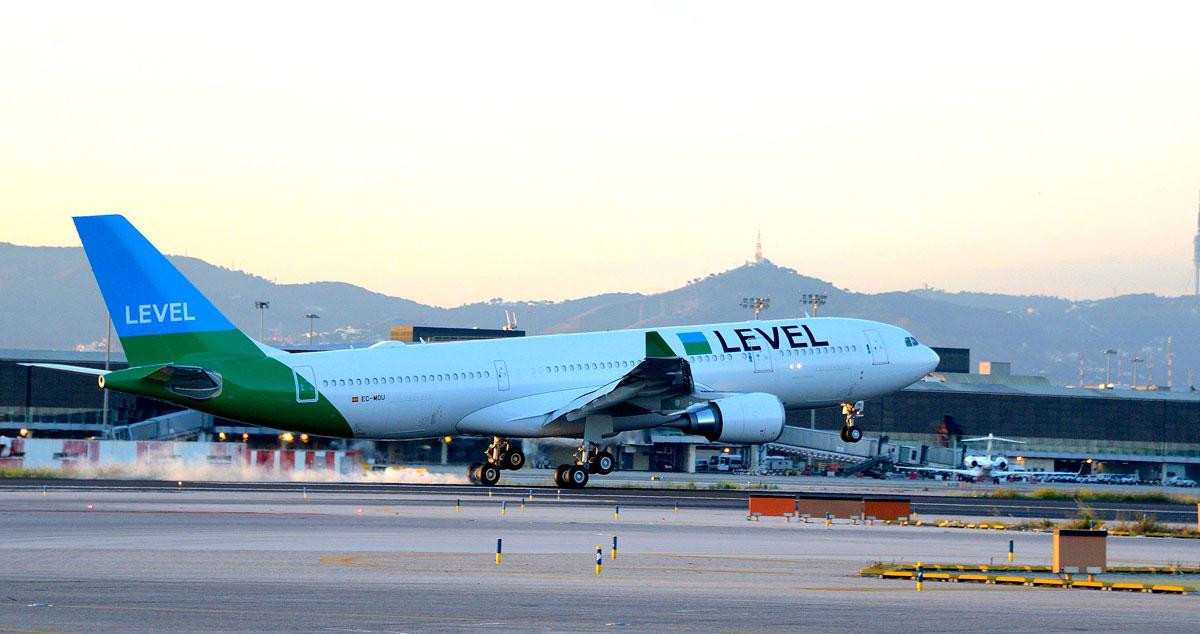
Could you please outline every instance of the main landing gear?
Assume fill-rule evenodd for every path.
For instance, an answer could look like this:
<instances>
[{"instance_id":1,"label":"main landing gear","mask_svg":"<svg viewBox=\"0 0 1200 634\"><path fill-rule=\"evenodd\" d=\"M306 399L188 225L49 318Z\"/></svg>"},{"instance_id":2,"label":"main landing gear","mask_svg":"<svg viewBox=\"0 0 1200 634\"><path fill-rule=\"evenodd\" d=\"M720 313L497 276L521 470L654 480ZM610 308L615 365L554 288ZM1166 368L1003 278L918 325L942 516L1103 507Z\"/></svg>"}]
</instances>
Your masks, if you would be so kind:
<instances>
[{"instance_id":1,"label":"main landing gear","mask_svg":"<svg viewBox=\"0 0 1200 634\"><path fill-rule=\"evenodd\" d=\"M472 483L487 486L493 486L498 482L501 470L517 470L525 465L525 455L520 448L512 444L505 438L497 436L485 452L486 462L480 463L473 463L468 467L467 474Z\"/></svg>"},{"instance_id":2,"label":"main landing gear","mask_svg":"<svg viewBox=\"0 0 1200 634\"><path fill-rule=\"evenodd\" d=\"M853 404L847 403L842 403L842 413L845 419L845 424L840 433L840 437L844 442L855 443L859 442L862 437L862 431L855 423L856 419L863 417L864 401L859 401Z\"/></svg>"},{"instance_id":3,"label":"main landing gear","mask_svg":"<svg viewBox=\"0 0 1200 634\"><path fill-rule=\"evenodd\" d=\"M557 486L564 488L582 488L587 484L590 474L606 475L615 470L615 458L609 451L600 449L593 443L585 443L576 453L576 463L572 465L565 464L555 468L554 481Z\"/></svg>"}]
</instances>

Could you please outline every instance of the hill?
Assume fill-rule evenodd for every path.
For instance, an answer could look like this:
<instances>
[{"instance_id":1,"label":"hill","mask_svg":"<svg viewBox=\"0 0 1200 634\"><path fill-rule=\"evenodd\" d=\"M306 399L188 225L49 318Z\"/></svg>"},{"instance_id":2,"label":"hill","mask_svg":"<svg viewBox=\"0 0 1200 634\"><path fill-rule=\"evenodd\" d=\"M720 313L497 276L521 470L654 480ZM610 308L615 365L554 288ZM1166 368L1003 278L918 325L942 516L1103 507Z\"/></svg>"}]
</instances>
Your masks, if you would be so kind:
<instances>
[{"instance_id":1,"label":"hill","mask_svg":"<svg viewBox=\"0 0 1200 634\"><path fill-rule=\"evenodd\" d=\"M408 324L492 328L501 324L504 309L516 311L521 324L531 335L740 320L749 315L739 304L744 296L771 297L772 304L763 317L775 318L802 313L798 293L823 292L830 297L821 314L874 319L900 325L931 345L971 347L973 359L1011 360L1017 373L1043 374L1059 385L1077 383L1079 351L1085 351L1088 383L1103 381L1105 347L1146 358L1138 373L1165 384L1166 338L1174 336L1175 386L1186 386L1186 369L1200 364L1200 342L1189 334L1200 328L1200 301L1192 297L1165 298L1152 295L1128 295L1097 301L1073 302L1059 298L925 290L874 294L856 293L766 261L695 279L676 289L657 294L615 293L558 302L541 301L511 302L497 299L449 308L434 307L339 282L276 284L259 276L213 265L196 258L172 256L172 260L240 328L256 336L259 326L254 300L271 301L264 320L266 340L276 345L307 342L308 312L319 314L317 342L369 343L387 337L391 325ZM0 242L0 347L26 349L93 349L101 345L106 325L101 300L81 248L29 247ZM1126 382L1130 373L1128 361L1123 366Z\"/></svg>"}]
</instances>

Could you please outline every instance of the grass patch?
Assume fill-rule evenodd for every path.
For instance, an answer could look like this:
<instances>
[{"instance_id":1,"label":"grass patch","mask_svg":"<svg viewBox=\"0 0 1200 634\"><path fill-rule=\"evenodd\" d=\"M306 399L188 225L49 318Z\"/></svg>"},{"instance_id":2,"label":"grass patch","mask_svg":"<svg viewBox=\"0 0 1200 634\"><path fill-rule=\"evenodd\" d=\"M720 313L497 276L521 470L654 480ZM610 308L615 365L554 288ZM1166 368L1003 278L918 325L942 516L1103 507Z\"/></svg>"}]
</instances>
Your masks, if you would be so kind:
<instances>
[{"instance_id":1,"label":"grass patch","mask_svg":"<svg viewBox=\"0 0 1200 634\"><path fill-rule=\"evenodd\" d=\"M1048 530L1053 529L1056 525L1054 521L1046 518L1022 521L1014 526L1020 530Z\"/></svg>"},{"instance_id":2,"label":"grass patch","mask_svg":"<svg viewBox=\"0 0 1200 634\"><path fill-rule=\"evenodd\" d=\"M1050 487L1040 487L1025 495L1012 489L998 488L983 496L1001 499L1029 499L1095 502L1118 502L1172 504L1196 504L1200 499L1193 495L1184 495L1156 492L1134 492L1100 491L1079 488L1070 490Z\"/></svg>"},{"instance_id":3,"label":"grass patch","mask_svg":"<svg viewBox=\"0 0 1200 634\"><path fill-rule=\"evenodd\" d=\"M736 483L727 480L723 480L709 486L709 490L736 490L740 488Z\"/></svg>"},{"instance_id":4,"label":"grass patch","mask_svg":"<svg viewBox=\"0 0 1200 634\"><path fill-rule=\"evenodd\" d=\"M0 467L0 479L27 478L61 478L65 475L62 471L45 467Z\"/></svg>"},{"instance_id":5,"label":"grass patch","mask_svg":"<svg viewBox=\"0 0 1200 634\"><path fill-rule=\"evenodd\" d=\"M1096 515L1094 511L1081 500L1077 501L1077 508L1076 517L1065 522L1061 527L1065 528L1083 530L1094 530L1102 528L1103 524Z\"/></svg>"}]
</instances>

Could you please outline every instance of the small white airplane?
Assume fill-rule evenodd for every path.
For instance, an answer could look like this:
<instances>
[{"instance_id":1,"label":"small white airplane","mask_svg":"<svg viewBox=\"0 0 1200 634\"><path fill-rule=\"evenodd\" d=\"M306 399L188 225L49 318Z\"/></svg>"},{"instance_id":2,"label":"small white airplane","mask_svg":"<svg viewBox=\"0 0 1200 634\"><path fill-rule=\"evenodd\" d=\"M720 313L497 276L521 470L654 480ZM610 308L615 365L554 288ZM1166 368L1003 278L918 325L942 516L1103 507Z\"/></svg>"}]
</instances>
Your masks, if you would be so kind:
<instances>
[{"instance_id":1,"label":"small white airplane","mask_svg":"<svg viewBox=\"0 0 1200 634\"><path fill-rule=\"evenodd\" d=\"M1025 470L1013 471L1008 471L1009 461L1005 455L992 453L993 442L1004 442L1025 445L1024 441L1002 438L990 433L987 436L963 439L958 442L966 443L987 442L983 454L967 453L964 457L964 468L909 467L905 466L897 466L902 470L950 474L969 477L973 479L988 478L999 478L1017 474L1026 474Z\"/></svg>"},{"instance_id":2,"label":"small white airplane","mask_svg":"<svg viewBox=\"0 0 1200 634\"><path fill-rule=\"evenodd\" d=\"M915 467L897 466L902 470L949 474L969 477L974 480L990 478L997 479L1013 476L1030 477L1042 477L1062 475L1078 475L1078 472L1032 472L1021 468L1010 470L1010 460L1002 453L992 454L993 442L1003 442L1017 444L1026 444L1025 441L1003 438L990 433L986 436L962 439L958 442L967 443L987 442L984 453L967 453L964 457L964 468L954 469L927 467Z\"/></svg>"},{"instance_id":3,"label":"small white airplane","mask_svg":"<svg viewBox=\"0 0 1200 634\"><path fill-rule=\"evenodd\" d=\"M257 342L239 330L121 215L75 217L75 226L131 367L111 372L56 364L27 364L97 376L100 387L159 399L240 422L332 437L375 439L416 439L461 434L493 437L483 461L471 465L467 475L477 484L494 485L503 469L521 469L526 458L515 438L569 437L581 439L576 461L557 468L554 482L563 487L584 487L591 474L606 474L615 469L614 457L603 445L620 432L670 425L721 443L754 444L773 442L782 432L786 410L841 405L845 420L843 438L853 443L861 439L856 401L894 392L920 379L937 366L938 356L903 329L877 322L837 318L804 318L413 345L385 341L365 349L290 354Z\"/></svg>"}]
</instances>

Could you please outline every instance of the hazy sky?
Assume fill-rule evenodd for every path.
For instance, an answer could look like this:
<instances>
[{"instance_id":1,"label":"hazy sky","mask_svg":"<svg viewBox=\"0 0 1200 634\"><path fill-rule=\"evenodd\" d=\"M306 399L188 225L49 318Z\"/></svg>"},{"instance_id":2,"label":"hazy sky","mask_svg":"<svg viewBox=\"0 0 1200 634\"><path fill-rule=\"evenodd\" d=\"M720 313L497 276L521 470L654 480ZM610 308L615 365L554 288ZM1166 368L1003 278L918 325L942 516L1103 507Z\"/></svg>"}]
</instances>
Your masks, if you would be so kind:
<instances>
[{"instance_id":1,"label":"hazy sky","mask_svg":"<svg viewBox=\"0 0 1200 634\"><path fill-rule=\"evenodd\" d=\"M935 287L1095 297L1132 292L1189 292L1200 183L1200 13L1195 2L832 3L574 2L521 3L4 3L0 20L0 240L34 245L78 245L70 215L122 211L162 248L285 281L338 280L445 306L487 298L558 299L615 290L658 291L750 259L759 225L768 258L858 291Z\"/></svg>"}]
</instances>

